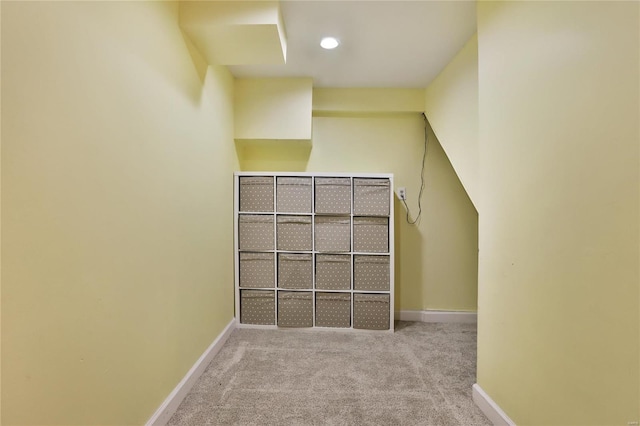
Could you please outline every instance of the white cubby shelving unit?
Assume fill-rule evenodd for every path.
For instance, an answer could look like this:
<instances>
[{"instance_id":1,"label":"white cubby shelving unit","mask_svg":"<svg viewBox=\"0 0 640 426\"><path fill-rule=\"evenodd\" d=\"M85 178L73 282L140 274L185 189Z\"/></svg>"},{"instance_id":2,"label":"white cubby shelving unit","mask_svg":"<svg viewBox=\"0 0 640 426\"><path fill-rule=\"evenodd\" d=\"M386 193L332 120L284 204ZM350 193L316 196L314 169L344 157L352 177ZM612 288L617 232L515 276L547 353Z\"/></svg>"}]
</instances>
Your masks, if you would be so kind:
<instances>
[{"instance_id":1,"label":"white cubby shelving unit","mask_svg":"<svg viewBox=\"0 0 640 426\"><path fill-rule=\"evenodd\" d=\"M297 327L338 330L373 330L394 332L394 188L392 174L277 172L235 172L234 180L235 314L240 328L284 328Z\"/></svg>"}]
</instances>

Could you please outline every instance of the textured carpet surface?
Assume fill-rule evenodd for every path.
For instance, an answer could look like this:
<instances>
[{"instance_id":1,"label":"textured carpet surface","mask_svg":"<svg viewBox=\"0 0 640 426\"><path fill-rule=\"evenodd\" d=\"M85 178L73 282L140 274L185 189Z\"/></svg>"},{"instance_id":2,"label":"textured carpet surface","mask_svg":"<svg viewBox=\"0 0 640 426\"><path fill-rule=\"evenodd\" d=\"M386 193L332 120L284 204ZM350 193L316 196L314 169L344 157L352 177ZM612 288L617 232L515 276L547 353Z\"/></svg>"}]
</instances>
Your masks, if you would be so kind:
<instances>
[{"instance_id":1,"label":"textured carpet surface","mask_svg":"<svg viewBox=\"0 0 640 426\"><path fill-rule=\"evenodd\" d=\"M471 400L471 386L475 382L476 324L447 324L398 322L395 333L374 333L290 330L236 329L169 421L170 425L394 425L492 425Z\"/></svg>"}]
</instances>

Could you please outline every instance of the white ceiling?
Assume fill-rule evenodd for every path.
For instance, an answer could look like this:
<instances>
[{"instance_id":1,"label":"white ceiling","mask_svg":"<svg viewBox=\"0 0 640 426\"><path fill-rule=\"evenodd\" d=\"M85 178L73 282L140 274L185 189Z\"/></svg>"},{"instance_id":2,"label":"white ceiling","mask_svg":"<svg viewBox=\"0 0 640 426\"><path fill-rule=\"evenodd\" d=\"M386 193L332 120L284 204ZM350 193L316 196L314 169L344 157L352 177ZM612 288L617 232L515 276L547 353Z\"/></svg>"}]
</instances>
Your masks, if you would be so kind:
<instances>
[{"instance_id":1,"label":"white ceiling","mask_svg":"<svg viewBox=\"0 0 640 426\"><path fill-rule=\"evenodd\" d=\"M321 1L281 1L281 8L288 39L287 65L245 65L228 67L236 77L314 77L314 87L375 87L424 88L440 72L476 31L476 1L334 1L325 0ZM321 48L318 43L323 36L335 36L342 42L339 47L330 51Z\"/></svg>"}]
</instances>

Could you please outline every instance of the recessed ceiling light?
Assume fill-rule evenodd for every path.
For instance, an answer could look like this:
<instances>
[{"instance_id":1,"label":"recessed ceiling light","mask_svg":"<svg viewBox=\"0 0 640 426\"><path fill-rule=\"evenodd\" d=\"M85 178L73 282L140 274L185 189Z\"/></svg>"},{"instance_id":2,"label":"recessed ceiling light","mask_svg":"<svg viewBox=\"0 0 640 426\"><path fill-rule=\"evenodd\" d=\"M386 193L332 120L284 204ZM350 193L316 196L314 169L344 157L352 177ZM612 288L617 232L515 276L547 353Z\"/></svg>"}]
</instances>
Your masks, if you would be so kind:
<instances>
[{"instance_id":1,"label":"recessed ceiling light","mask_svg":"<svg viewBox=\"0 0 640 426\"><path fill-rule=\"evenodd\" d=\"M327 49L332 49L336 48L339 44L339 42L336 38L332 37L325 37L321 40L320 44L322 48Z\"/></svg>"}]
</instances>

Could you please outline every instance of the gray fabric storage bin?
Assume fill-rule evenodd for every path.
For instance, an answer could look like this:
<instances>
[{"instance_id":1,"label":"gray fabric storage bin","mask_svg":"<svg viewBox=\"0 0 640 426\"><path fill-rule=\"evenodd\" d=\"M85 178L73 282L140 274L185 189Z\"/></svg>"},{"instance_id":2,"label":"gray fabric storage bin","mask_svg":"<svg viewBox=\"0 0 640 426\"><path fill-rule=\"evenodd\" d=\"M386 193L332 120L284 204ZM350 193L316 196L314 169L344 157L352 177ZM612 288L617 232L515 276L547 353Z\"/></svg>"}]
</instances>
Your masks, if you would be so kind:
<instances>
[{"instance_id":1,"label":"gray fabric storage bin","mask_svg":"<svg viewBox=\"0 0 640 426\"><path fill-rule=\"evenodd\" d=\"M351 233L349 217L315 216L315 250L325 252L348 252L351 250L350 237Z\"/></svg>"},{"instance_id":2,"label":"gray fabric storage bin","mask_svg":"<svg viewBox=\"0 0 640 426\"><path fill-rule=\"evenodd\" d=\"M294 251L299 250L312 251L312 220L311 216L277 216L277 248L280 250L290 250Z\"/></svg>"},{"instance_id":3,"label":"gray fabric storage bin","mask_svg":"<svg viewBox=\"0 0 640 426\"><path fill-rule=\"evenodd\" d=\"M241 300L240 307L240 322L243 324L275 325L275 296L274 291L258 290L240 290L240 296Z\"/></svg>"},{"instance_id":4,"label":"gray fabric storage bin","mask_svg":"<svg viewBox=\"0 0 640 426\"><path fill-rule=\"evenodd\" d=\"M239 217L239 250L274 250L274 226L273 221L274 219L272 215L247 215L241 214Z\"/></svg>"},{"instance_id":5,"label":"gray fabric storage bin","mask_svg":"<svg viewBox=\"0 0 640 426\"><path fill-rule=\"evenodd\" d=\"M385 217L354 217L354 225L353 229L354 241L354 252L385 253L389 252L389 219Z\"/></svg>"},{"instance_id":6,"label":"gray fabric storage bin","mask_svg":"<svg viewBox=\"0 0 640 426\"><path fill-rule=\"evenodd\" d=\"M351 255L346 255L316 254L316 279L315 283L316 289L331 290L349 290L351 287Z\"/></svg>"},{"instance_id":7,"label":"gray fabric storage bin","mask_svg":"<svg viewBox=\"0 0 640 426\"><path fill-rule=\"evenodd\" d=\"M239 179L240 192L239 190L239 207L240 211L249 212L274 212L274 196L273 177L255 176L241 176Z\"/></svg>"},{"instance_id":8,"label":"gray fabric storage bin","mask_svg":"<svg viewBox=\"0 0 640 426\"><path fill-rule=\"evenodd\" d=\"M278 327L313 327L313 297L311 292L294 292L278 291Z\"/></svg>"},{"instance_id":9,"label":"gray fabric storage bin","mask_svg":"<svg viewBox=\"0 0 640 426\"><path fill-rule=\"evenodd\" d=\"M312 254L278 253L278 288L301 289L311 289L313 286L313 267Z\"/></svg>"},{"instance_id":10,"label":"gray fabric storage bin","mask_svg":"<svg viewBox=\"0 0 640 426\"><path fill-rule=\"evenodd\" d=\"M245 288L274 288L275 276L274 253L261 253L241 252L239 255L239 270L240 274L239 281L239 286Z\"/></svg>"},{"instance_id":11,"label":"gray fabric storage bin","mask_svg":"<svg viewBox=\"0 0 640 426\"><path fill-rule=\"evenodd\" d=\"M390 315L389 311L390 303L390 298L388 294L354 294L354 328L359 329L382 330L388 330L390 325Z\"/></svg>"},{"instance_id":12,"label":"gray fabric storage bin","mask_svg":"<svg viewBox=\"0 0 640 426\"><path fill-rule=\"evenodd\" d=\"M362 255L354 255L354 290L379 291L389 291L390 287L390 260L388 256Z\"/></svg>"},{"instance_id":13,"label":"gray fabric storage bin","mask_svg":"<svg viewBox=\"0 0 640 426\"><path fill-rule=\"evenodd\" d=\"M334 293L318 292L316 295L316 307L315 314L316 316L315 325L321 327L329 327L348 328L351 324L351 295L348 293Z\"/></svg>"},{"instance_id":14,"label":"gray fabric storage bin","mask_svg":"<svg viewBox=\"0 0 640 426\"><path fill-rule=\"evenodd\" d=\"M315 180L315 212L322 214L351 214L351 179L347 177L345 178L325 178L317 177Z\"/></svg>"},{"instance_id":15,"label":"gray fabric storage bin","mask_svg":"<svg viewBox=\"0 0 640 426\"><path fill-rule=\"evenodd\" d=\"M277 177L277 199L276 203L278 212L293 213L311 213L312 209L312 181L310 177Z\"/></svg>"},{"instance_id":16,"label":"gray fabric storage bin","mask_svg":"<svg viewBox=\"0 0 640 426\"><path fill-rule=\"evenodd\" d=\"M354 178L354 214L359 215L385 216L390 214L390 179L362 178Z\"/></svg>"}]
</instances>

